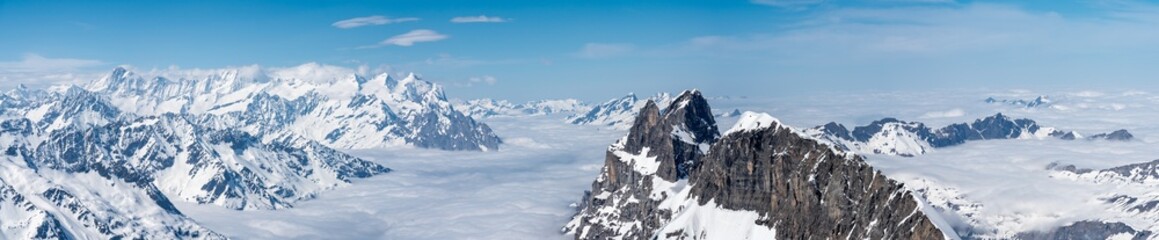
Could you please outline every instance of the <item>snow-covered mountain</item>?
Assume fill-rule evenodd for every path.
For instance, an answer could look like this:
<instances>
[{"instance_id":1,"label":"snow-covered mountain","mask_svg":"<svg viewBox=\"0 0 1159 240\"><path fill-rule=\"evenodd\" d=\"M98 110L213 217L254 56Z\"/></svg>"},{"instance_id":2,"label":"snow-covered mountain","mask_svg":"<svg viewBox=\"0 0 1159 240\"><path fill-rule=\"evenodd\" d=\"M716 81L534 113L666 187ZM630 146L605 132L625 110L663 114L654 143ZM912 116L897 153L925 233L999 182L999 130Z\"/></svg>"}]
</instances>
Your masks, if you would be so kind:
<instances>
[{"instance_id":1,"label":"snow-covered mountain","mask_svg":"<svg viewBox=\"0 0 1159 240\"><path fill-rule=\"evenodd\" d=\"M628 134L607 149L604 167L578 205L578 212L562 230L578 239L986 239L1156 239L1159 219L1159 195L1153 192L1159 181L1159 160L1095 170L1052 164L1047 171L1011 171L940 178L911 173L915 166L932 163L878 155L871 161L806 133L835 127L799 130L785 125L772 116L746 111L732 128L718 136L715 128L690 123L714 123L704 100L684 101L685 97L699 94L692 92L683 94L664 110L651 103L643 107ZM887 119L854 131L824 133L835 136L906 136L929 147L954 145L973 140L1048 137L1057 131L1037 126L1033 121L997 115L932 131L921 124ZM1004 189L948 180L963 178L992 178L984 182L1000 183L1006 179L1023 179L1002 173L1050 174L1049 182L1019 183L1023 185L1058 184L1042 189ZM1057 192L1050 187L1086 188L1093 184L1104 186L1095 191L1060 191L1073 206L1051 202L1047 210L1030 212L1008 211L1037 203L1021 199L1038 197L1044 191ZM1093 207L1097 209L1082 209L1058 214L1050 213L1055 207ZM1014 199L994 202L990 190ZM984 165L1010 161L998 159ZM953 165L976 160L938 164Z\"/></svg>"},{"instance_id":2,"label":"snow-covered mountain","mask_svg":"<svg viewBox=\"0 0 1159 240\"><path fill-rule=\"evenodd\" d=\"M530 116L560 114L574 115L575 114L589 111L591 107L581 101L574 99L555 99L531 101L520 104L514 104L505 100L483 99L476 99L467 101L457 100L452 102L455 108L465 113L472 118L485 118L499 116Z\"/></svg>"},{"instance_id":3,"label":"snow-covered mountain","mask_svg":"<svg viewBox=\"0 0 1159 240\"><path fill-rule=\"evenodd\" d=\"M1010 105L1027 108L1027 109L1051 107L1053 102L1049 96L1039 96L1032 100L1014 99L1002 99L1000 100L993 97L989 97L983 101L987 103L996 104L1003 104Z\"/></svg>"},{"instance_id":4,"label":"snow-covered mountain","mask_svg":"<svg viewBox=\"0 0 1159 240\"><path fill-rule=\"evenodd\" d=\"M152 76L144 76L122 68L116 68L106 76L85 86L86 89L109 98L111 103L123 111L143 116L154 116L167 113L190 114L227 115L222 124L248 131L252 134L278 132L286 132L302 136L334 148L353 149L403 145L450 150L496 150L501 141L486 124L480 123L456 110L447 99L441 86L423 80L413 73L399 79L385 73L370 78L313 63L285 69L267 69L252 67L212 70L200 74L169 76L163 73Z\"/></svg>"},{"instance_id":5,"label":"snow-covered mountain","mask_svg":"<svg viewBox=\"0 0 1159 240\"><path fill-rule=\"evenodd\" d=\"M391 144L409 144L421 147L449 149L494 149L498 141L486 126L453 110L438 87L412 76L396 81L386 75L364 81L345 99L334 99L340 94L290 78L235 77L234 72L200 80L171 81L161 77L145 78L121 68L85 88L64 86L52 92L20 88L0 95L0 210L4 239L55 238L103 239L116 238L149 239L194 238L218 239L223 237L183 215L170 201L215 205L238 210L290 208L299 201L313 198L327 190L349 184L351 180L390 172L389 168L339 152L327 145L370 147ZM290 100L287 90L306 88ZM494 143L476 142L490 137Z\"/></svg>"},{"instance_id":6,"label":"snow-covered mountain","mask_svg":"<svg viewBox=\"0 0 1159 240\"><path fill-rule=\"evenodd\" d=\"M244 131L208 128L197 125L186 116L166 114L127 121L119 121L93 128L72 128L53 132L35 151L28 160L38 167L56 169L71 173L95 171L101 175L139 184L152 184L172 198L194 203L218 205L234 209L274 209L291 207L293 203L299 200L312 198L322 191L348 183L352 178L372 176L390 171L385 167L343 154L313 141L289 138L266 142Z\"/></svg>"},{"instance_id":7,"label":"snow-covered mountain","mask_svg":"<svg viewBox=\"0 0 1159 240\"><path fill-rule=\"evenodd\" d=\"M836 150L802 135L768 115L746 112L733 128L720 135L707 103L698 91L685 91L662 112L653 101L647 101L627 135L608 148L604 168L584 197L576 215L563 230L580 239L840 239L942 239L954 235L951 229L940 229L939 219L925 213L925 206L899 184L882 176L859 157Z\"/></svg>"},{"instance_id":8,"label":"snow-covered mountain","mask_svg":"<svg viewBox=\"0 0 1159 240\"><path fill-rule=\"evenodd\" d=\"M172 159L160 159L147 163L133 163L127 166L106 157L114 153L90 157L75 148L66 151L37 146L68 142L91 150L108 149L107 147L88 143L89 137L96 136L56 134L50 136L36 135L43 131L24 118L0 121L0 145L5 150L0 157L0 215L1 239L152 239L157 238L224 239L224 237L202 226L185 216L173 206L169 197L150 181L151 176L137 174L144 169L153 169L167 162L172 164ZM67 131L81 127L69 126ZM125 155L125 151L119 151L116 155ZM143 156L143 151L133 151Z\"/></svg>"},{"instance_id":9,"label":"snow-covered mountain","mask_svg":"<svg viewBox=\"0 0 1159 240\"><path fill-rule=\"evenodd\" d=\"M202 226L193 220L181 214L164 195L151 185L138 186L121 180L105 178L96 173L66 173L48 169L37 169L24 166L20 156L5 155L0 157L0 220L0 238L7 239L225 239L225 237Z\"/></svg>"},{"instance_id":10,"label":"snow-covered mountain","mask_svg":"<svg viewBox=\"0 0 1159 240\"><path fill-rule=\"evenodd\" d=\"M979 119L971 123L959 123L933 129L920 122L907 122L892 118L886 118L849 130L844 125L833 122L823 125L803 130L804 134L828 143L841 149L866 154L880 154L904 156L912 156L924 154L936 148L947 147L962 144L968 141L1003 139L1033 139L1056 138L1066 140L1074 140L1083 137L1074 131L1066 132L1049 127L1039 126L1035 121L1028 119L1015 119L999 113L994 115ZM1118 130L1113 132L1092 135L1086 139L1129 141L1134 137L1126 130Z\"/></svg>"},{"instance_id":11,"label":"snow-covered mountain","mask_svg":"<svg viewBox=\"0 0 1159 240\"><path fill-rule=\"evenodd\" d=\"M737 117L741 116L743 112L742 112L738 109L734 109L730 112L721 112L717 114L713 115L716 117L721 118L728 118Z\"/></svg>"},{"instance_id":12,"label":"snow-covered mountain","mask_svg":"<svg viewBox=\"0 0 1159 240\"><path fill-rule=\"evenodd\" d=\"M567 118L568 123L580 125L594 125L607 126L614 129L626 130L632 126L633 120L639 111L645 106L648 101L653 101L660 105L666 105L672 101L672 97L667 93L662 93L643 99L638 98L634 93L630 93L622 98L613 99L601 104L594 106L589 111Z\"/></svg>"}]
</instances>

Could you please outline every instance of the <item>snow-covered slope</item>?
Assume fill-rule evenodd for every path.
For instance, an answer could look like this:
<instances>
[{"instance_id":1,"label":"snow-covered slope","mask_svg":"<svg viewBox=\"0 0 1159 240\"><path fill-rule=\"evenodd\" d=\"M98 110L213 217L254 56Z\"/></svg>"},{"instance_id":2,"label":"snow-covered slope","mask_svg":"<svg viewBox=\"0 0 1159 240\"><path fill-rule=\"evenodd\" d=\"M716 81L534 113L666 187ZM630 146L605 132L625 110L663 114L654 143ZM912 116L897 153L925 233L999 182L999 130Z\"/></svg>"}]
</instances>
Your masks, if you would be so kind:
<instances>
[{"instance_id":1,"label":"snow-covered slope","mask_svg":"<svg viewBox=\"0 0 1159 240\"><path fill-rule=\"evenodd\" d=\"M465 113L472 118L484 118L498 116L529 116L540 115L563 114L573 115L575 114L589 111L591 107L581 101L574 99L558 99L540 100L532 101L520 104L514 104L505 100L483 99L477 99L465 101L460 100L452 102L455 108Z\"/></svg>"},{"instance_id":2,"label":"snow-covered slope","mask_svg":"<svg viewBox=\"0 0 1159 240\"><path fill-rule=\"evenodd\" d=\"M54 238L106 239L111 238L149 239L198 238L223 238L181 214L169 200L216 205L237 210L289 208L299 201L313 198L324 191L348 184L351 180L389 172L388 168L337 151L294 130L302 121L292 121L318 109L357 108L360 104L346 103L335 107L317 92L308 92L291 101L261 92L248 98L242 110L199 114L186 110L149 112L140 109L169 109L169 105L125 111L118 106L139 107L125 102L131 94L173 94L158 82L124 77L133 75L119 68L97 84L107 84L96 92L76 87L67 87L55 92L20 90L3 94L0 101L5 106L0 121L0 212L4 239ZM424 85L411 77L413 87L392 88L400 91L391 94L405 114L386 121L409 121L405 127L416 127L399 135L408 143L421 146L447 140L438 138L440 134L462 134L442 127L449 122L464 120L461 114L439 115L437 111L455 112L434 85ZM380 114L394 114L380 100L381 105L368 108L381 109ZM372 119L374 114L351 114L357 116L343 119ZM444 100L440 104L429 99ZM372 140L381 144L382 138Z\"/></svg>"},{"instance_id":3,"label":"snow-covered slope","mask_svg":"<svg viewBox=\"0 0 1159 240\"><path fill-rule=\"evenodd\" d=\"M570 117L566 120L570 123L581 125L596 125L607 126L614 129L626 130L632 126L632 122L639 110L645 106L647 101L652 101L661 106L666 106L672 101L672 97L667 93L658 93L657 95L644 99L639 99L634 93L631 93L621 98L610 100L602 104L594 106L587 112Z\"/></svg>"},{"instance_id":4,"label":"snow-covered slope","mask_svg":"<svg viewBox=\"0 0 1159 240\"><path fill-rule=\"evenodd\" d=\"M252 130L285 131L306 137L336 148L354 149L404 145L451 150L496 150L501 141L487 126L457 111L447 99L441 86L422 80L414 73L399 79L383 74L368 78L330 66L311 63L284 69L267 69L252 67L212 70L196 75L167 76L163 74L143 76L122 68L116 68L106 76L87 85L86 89L108 97L111 103L124 111L144 116L153 116L167 113L224 115L237 114L239 122L221 123L242 126L254 135L260 133Z\"/></svg>"},{"instance_id":5,"label":"snow-covered slope","mask_svg":"<svg viewBox=\"0 0 1159 240\"><path fill-rule=\"evenodd\" d=\"M195 125L183 116L167 114L162 116L141 118L130 121L121 121L98 127L82 129L76 128L54 132L35 152L31 161L39 167L58 169L68 172L81 172L96 171L102 175L136 183L152 183L172 198L190 202L217 205L235 209L273 209L290 207L296 201L313 197L322 191L342 185L355 177L366 177L390 171L387 168L346 155L307 140L291 139L263 142L257 137L244 131L211 129Z\"/></svg>"},{"instance_id":6,"label":"snow-covered slope","mask_svg":"<svg viewBox=\"0 0 1159 240\"><path fill-rule=\"evenodd\" d=\"M0 157L0 220L0 238L9 239L218 239L225 238L181 214L161 193L151 186L135 186L131 183L102 177L95 173L70 174L47 169L37 170L20 165L21 160L13 156Z\"/></svg>"},{"instance_id":7,"label":"snow-covered slope","mask_svg":"<svg viewBox=\"0 0 1159 240\"><path fill-rule=\"evenodd\" d=\"M1022 107L1029 109L1044 107L1050 107L1054 101L1051 100L1049 96L1039 96L1032 100L1012 99L1004 99L1000 100L993 97L988 97L985 101L986 103L997 104L1004 104Z\"/></svg>"},{"instance_id":8,"label":"snow-covered slope","mask_svg":"<svg viewBox=\"0 0 1159 240\"><path fill-rule=\"evenodd\" d=\"M224 237L202 226L185 216L173 206L168 197L150 182L138 180L145 176L126 175L115 178L109 168L97 167L74 171L44 164L43 158L29 145L33 125L26 119L4 121L0 133L0 143L4 148L4 153L0 157L0 220L0 239L104 239L117 238L140 239L171 239L178 238L201 239L223 239ZM88 158L75 152L60 152L56 154L70 157L64 164L80 164L100 158ZM75 141L85 141L74 136Z\"/></svg>"},{"instance_id":9,"label":"snow-covered slope","mask_svg":"<svg viewBox=\"0 0 1159 240\"><path fill-rule=\"evenodd\" d=\"M994 115L979 119L971 123L959 123L933 129L920 122L907 122L892 118L886 118L873 122L868 125L856 127L851 131L843 125L834 122L803 130L803 133L819 140L826 142L839 148L865 154L881 154L903 156L914 156L928 153L934 149L962 144L968 141L1004 139L1035 139L1056 138L1066 140L1074 140L1083 137L1074 132L1064 132L1048 127L1041 127L1035 121L1028 119L1015 119L999 113ZM1089 139L1128 141L1134 137L1124 129L1112 132L1092 135Z\"/></svg>"}]
</instances>

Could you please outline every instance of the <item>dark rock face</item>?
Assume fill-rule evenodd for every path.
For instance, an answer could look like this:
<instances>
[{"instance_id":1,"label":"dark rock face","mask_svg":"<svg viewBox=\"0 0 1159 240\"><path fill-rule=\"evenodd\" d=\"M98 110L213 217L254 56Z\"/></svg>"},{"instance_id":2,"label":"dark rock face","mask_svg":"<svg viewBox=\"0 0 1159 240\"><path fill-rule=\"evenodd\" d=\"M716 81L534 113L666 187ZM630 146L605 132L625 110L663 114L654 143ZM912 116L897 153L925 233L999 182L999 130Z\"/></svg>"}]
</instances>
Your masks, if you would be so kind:
<instances>
[{"instance_id":1,"label":"dark rock face","mask_svg":"<svg viewBox=\"0 0 1159 240\"><path fill-rule=\"evenodd\" d=\"M1000 103L1003 104L1007 104L1020 107L1029 108L1045 107L1050 106L1052 102L1048 96L1039 96L1032 100L1014 99L1008 99L998 100L993 97L989 97L983 101L987 103L996 104Z\"/></svg>"},{"instance_id":2,"label":"dark rock face","mask_svg":"<svg viewBox=\"0 0 1159 240\"><path fill-rule=\"evenodd\" d=\"M1088 175L1109 177L1123 182L1143 184L1149 182L1159 180L1159 159L1147 162L1130 164L1098 170L1086 168L1078 168L1073 165L1062 165L1055 163L1048 165L1047 169L1052 170L1069 172L1080 175Z\"/></svg>"},{"instance_id":3,"label":"dark rock face","mask_svg":"<svg viewBox=\"0 0 1159 240\"><path fill-rule=\"evenodd\" d=\"M1086 168L1078 168L1077 166L1073 165L1062 165L1058 163L1050 163L1045 169L1050 170L1065 171L1079 174L1083 174L1088 173L1093 171L1092 169Z\"/></svg>"},{"instance_id":4,"label":"dark rock face","mask_svg":"<svg viewBox=\"0 0 1159 240\"><path fill-rule=\"evenodd\" d=\"M573 231L577 231L576 238L599 239L615 238L638 239L648 238L665 222L660 219L670 219L673 212L659 209L657 204L670 196L655 198L651 195L654 181L675 181L686 178L689 171L695 168L703 154L700 144L710 144L719 138L719 132L707 102L698 91L686 91L670 104L664 114L651 100L641 110L625 139L608 150L601 177L592 184L592 191L586 193L580 205L576 218L580 220L577 225L568 227ZM643 173L636 170L634 164L646 164L621 158L617 152L654 157L654 162L659 165L654 173ZM621 223L639 221L639 225L620 232ZM600 213L600 208L615 207L617 214L610 215ZM636 199L636 201L613 201L621 199ZM609 195L615 195L614 200L610 200Z\"/></svg>"},{"instance_id":5,"label":"dark rock face","mask_svg":"<svg viewBox=\"0 0 1159 240\"><path fill-rule=\"evenodd\" d=\"M824 125L817 127L826 135L850 141L855 141L850 131L843 125L835 122L831 122Z\"/></svg>"},{"instance_id":6,"label":"dark rock face","mask_svg":"<svg viewBox=\"0 0 1159 240\"><path fill-rule=\"evenodd\" d=\"M494 134L488 125L476 121L457 111L438 112L429 111L417 116L409 124L412 131L405 139L418 147L448 150L497 150L502 142L500 138ZM447 125L442 121L449 121L456 124Z\"/></svg>"},{"instance_id":7,"label":"dark rock face","mask_svg":"<svg viewBox=\"0 0 1159 240\"><path fill-rule=\"evenodd\" d=\"M657 176L665 180L672 181L684 178L704 153L699 144L710 144L718 138L720 134L707 102L698 91L690 91L681 95L668 107L666 112L662 115L654 102L649 101L640 112L627 137L627 141L624 146L626 151L639 154L645 147L650 148L650 153L655 153L660 164Z\"/></svg>"},{"instance_id":8,"label":"dark rock face","mask_svg":"<svg viewBox=\"0 0 1159 240\"><path fill-rule=\"evenodd\" d=\"M1108 133L1102 133L1090 136L1089 139L1098 140L1124 141L1130 141L1135 137L1125 129L1121 129Z\"/></svg>"},{"instance_id":9,"label":"dark rock face","mask_svg":"<svg viewBox=\"0 0 1159 240\"><path fill-rule=\"evenodd\" d=\"M860 158L846 158L843 154L834 152L827 146L800 136L779 126L771 126L762 130L733 133L721 139L707 103L697 90L683 93L664 112L651 102L642 109L628 135L608 149L603 170L579 205L578 213L564 230L575 234L576 239L618 239L699 238L695 233L676 232L660 233L687 205L675 209L659 206L661 202L705 205L711 200L726 209L753 211L763 216L754 225L775 229L779 239L842 239L848 237L882 239L942 239L943 235L918 208L918 203L901 185L880 175ZM688 186L687 197L666 188ZM655 172L648 170L655 164Z\"/></svg>"},{"instance_id":10,"label":"dark rock face","mask_svg":"<svg viewBox=\"0 0 1159 240\"><path fill-rule=\"evenodd\" d=\"M1050 134L1050 136L1060 138L1058 139L1067 140L1076 140L1078 137L1076 133L1072 131L1070 132L1064 132L1066 133L1060 132L1054 132Z\"/></svg>"},{"instance_id":11,"label":"dark rock face","mask_svg":"<svg viewBox=\"0 0 1159 240\"><path fill-rule=\"evenodd\" d=\"M841 124L833 122L809 129L810 135L827 141L844 150L856 150L860 152L906 156L911 156L925 153L925 149L913 150L899 150L887 145L877 146L869 145L873 137L904 138L899 132L903 132L913 136L912 139L902 139L898 141L919 143L932 148L937 148L953 146L973 141L1000 139L1013 139L1031 136L1047 136L1067 140L1074 140L1079 138L1075 132L1065 132L1041 127L1035 121L1028 119L1014 119L1000 113L997 114L976 120L971 123L958 123L935 129L931 128L920 122L907 122L892 118L886 118L872 122L868 125L856 127L851 131ZM1088 139L1099 139L1125 141L1132 139L1132 135L1124 129L1114 132L1095 135Z\"/></svg>"},{"instance_id":12,"label":"dark rock face","mask_svg":"<svg viewBox=\"0 0 1159 240\"><path fill-rule=\"evenodd\" d=\"M749 210L768 215L768 220L757 223L777 229L777 239L839 239L851 237L857 239L942 239L943 235L918 208L920 207L908 191L900 184L883 176L858 157L847 159L844 155L833 152L826 146L812 140L803 138L787 129L774 126L758 131L747 131L730 134L716 143L690 180L692 194L702 206L712 199L726 209Z\"/></svg>"},{"instance_id":13,"label":"dark rock face","mask_svg":"<svg viewBox=\"0 0 1159 240\"><path fill-rule=\"evenodd\" d=\"M1159 160L1153 160L1153 161L1141 163L1131 164L1105 169L1101 171L1114 173L1120 176L1127 178L1135 179L1139 181L1142 181L1147 178L1154 179L1159 179Z\"/></svg>"},{"instance_id":14,"label":"dark rock face","mask_svg":"<svg viewBox=\"0 0 1159 240\"><path fill-rule=\"evenodd\" d=\"M1026 240L1044 240L1067 239L1107 239L1111 236L1121 234L1129 234L1133 240L1140 240L1147 239L1152 233L1149 231L1138 231L1123 223L1117 222L1110 223L1097 221L1079 221L1067 226L1060 227L1056 229L1046 232L1030 232L1017 234L1015 238Z\"/></svg>"},{"instance_id":15,"label":"dark rock face","mask_svg":"<svg viewBox=\"0 0 1159 240\"><path fill-rule=\"evenodd\" d=\"M1034 134L1040 130L1040 128L1035 121L1028 119L1013 119L998 112L996 115L976 120L971 124L962 123L954 124L932 131L918 134L921 136L934 147L946 147L961 144L967 141L999 139L1009 139L1021 137L1025 134Z\"/></svg>"},{"instance_id":16,"label":"dark rock face","mask_svg":"<svg viewBox=\"0 0 1159 240\"><path fill-rule=\"evenodd\" d=\"M733 111L725 113L718 115L718 117L736 117L741 115L743 113L738 109L734 109Z\"/></svg>"}]
</instances>

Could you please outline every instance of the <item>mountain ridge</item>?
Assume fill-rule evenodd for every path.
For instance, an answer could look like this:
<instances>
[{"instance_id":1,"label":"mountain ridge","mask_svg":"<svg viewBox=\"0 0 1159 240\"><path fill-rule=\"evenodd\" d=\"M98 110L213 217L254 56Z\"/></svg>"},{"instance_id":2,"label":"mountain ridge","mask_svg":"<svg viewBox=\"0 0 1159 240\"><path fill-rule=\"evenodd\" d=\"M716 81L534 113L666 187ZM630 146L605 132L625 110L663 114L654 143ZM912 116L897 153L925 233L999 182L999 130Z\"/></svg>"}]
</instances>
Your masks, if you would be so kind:
<instances>
[{"instance_id":1,"label":"mountain ridge","mask_svg":"<svg viewBox=\"0 0 1159 240\"><path fill-rule=\"evenodd\" d=\"M882 176L857 156L846 154L798 133L770 116L746 112L735 126L721 135L716 127L710 107L698 91L690 90L683 93L663 111L652 101L646 101L628 134L608 148L604 167L577 207L577 213L563 230L578 239L748 239L829 237L941 239L946 236L920 209L923 205L898 183ZM856 176L857 181L841 182L842 176ZM707 144L709 149L701 150L701 144ZM885 202L880 205L860 202ZM845 206L858 206L858 211Z\"/></svg>"}]
</instances>

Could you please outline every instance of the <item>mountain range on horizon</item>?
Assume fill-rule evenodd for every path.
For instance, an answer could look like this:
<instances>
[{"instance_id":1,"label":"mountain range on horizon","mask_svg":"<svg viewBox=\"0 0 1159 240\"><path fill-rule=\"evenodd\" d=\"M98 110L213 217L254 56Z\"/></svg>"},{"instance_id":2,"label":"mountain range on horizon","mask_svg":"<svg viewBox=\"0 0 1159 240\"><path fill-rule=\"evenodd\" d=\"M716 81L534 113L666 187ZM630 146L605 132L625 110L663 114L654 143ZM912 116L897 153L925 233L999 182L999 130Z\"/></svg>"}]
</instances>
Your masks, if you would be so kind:
<instances>
[{"instance_id":1,"label":"mountain range on horizon","mask_svg":"<svg viewBox=\"0 0 1159 240\"><path fill-rule=\"evenodd\" d=\"M493 119L547 116L565 125L587 125L626 133L608 148L603 167L564 230L578 239L629 238L803 238L811 236L882 238L955 238L974 234L1032 239L1076 234L1151 236L1149 231L1105 219L1088 219L1042 232L993 233L964 228L955 211L977 211L975 207L937 185L910 186L886 177L867 162L866 156L887 155L914 157L944 148L986 140L1035 139L1135 141L1126 129L1086 136L1039 125L1034 120L998 114L934 129L922 123L886 118L853 128L834 122L810 128L791 128L770 115L737 110L715 112L698 89L674 96L664 93L642 98L632 93L594 106L575 99L541 100L518 104L492 99L450 100L439 86L411 73L399 80L386 73L367 78L356 74L322 75L309 67L255 74L242 69L227 70L196 77L143 76L121 67L88 84L43 90L21 87L0 95L0 174L13 177L0 178L0 213L28 220L0 223L6 238L173 238L218 239L227 237L197 222L173 206L177 201L241 211L285 210L362 179L392 173L395 169L344 152L359 149L425 148L437 151L500 151L503 141L485 122ZM1156 177L1154 163L1141 163L1096 170L1067 165L1046 166L1052 176L1070 181L1147 187ZM1125 212L1138 212L1146 218L1159 211L1152 196L1127 192L1105 200ZM737 120L732 129L718 129L717 118ZM966 221L991 221L966 215ZM814 226L825 221L828 232Z\"/></svg>"}]
</instances>

